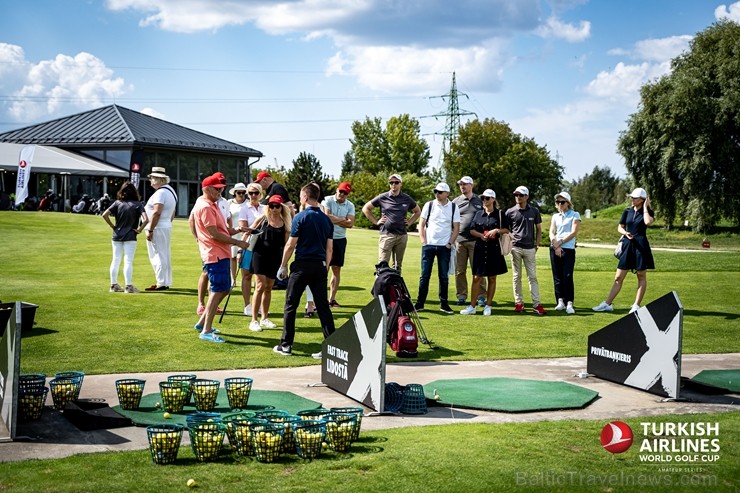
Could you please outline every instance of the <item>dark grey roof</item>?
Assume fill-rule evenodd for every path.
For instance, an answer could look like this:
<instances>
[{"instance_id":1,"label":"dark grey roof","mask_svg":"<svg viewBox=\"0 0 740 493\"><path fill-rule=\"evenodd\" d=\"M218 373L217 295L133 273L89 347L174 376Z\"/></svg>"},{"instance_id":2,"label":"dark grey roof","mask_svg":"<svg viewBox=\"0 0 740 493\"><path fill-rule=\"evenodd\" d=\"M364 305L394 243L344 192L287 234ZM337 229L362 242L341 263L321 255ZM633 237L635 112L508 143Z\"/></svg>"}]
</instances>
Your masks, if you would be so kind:
<instances>
[{"instance_id":1,"label":"dark grey roof","mask_svg":"<svg viewBox=\"0 0 740 493\"><path fill-rule=\"evenodd\" d=\"M210 151L247 157L263 157L260 151L224 140L117 105L111 105L7 132L0 134L0 142L47 145L62 147L141 146Z\"/></svg>"}]
</instances>

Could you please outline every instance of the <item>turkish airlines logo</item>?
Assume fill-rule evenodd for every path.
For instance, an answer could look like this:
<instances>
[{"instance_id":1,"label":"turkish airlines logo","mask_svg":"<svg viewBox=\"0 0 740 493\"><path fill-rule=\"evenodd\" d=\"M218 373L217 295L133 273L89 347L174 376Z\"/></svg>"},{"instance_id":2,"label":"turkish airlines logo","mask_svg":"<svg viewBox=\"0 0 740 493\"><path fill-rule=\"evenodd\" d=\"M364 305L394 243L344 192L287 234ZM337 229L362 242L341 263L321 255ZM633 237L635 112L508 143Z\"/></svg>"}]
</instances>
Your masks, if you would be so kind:
<instances>
[{"instance_id":1,"label":"turkish airlines logo","mask_svg":"<svg viewBox=\"0 0 740 493\"><path fill-rule=\"evenodd\" d=\"M21 160L19 163L19 167L22 168L26 168L27 164L28 163L24 160Z\"/></svg>"},{"instance_id":2,"label":"turkish airlines logo","mask_svg":"<svg viewBox=\"0 0 740 493\"><path fill-rule=\"evenodd\" d=\"M633 433L631 429L626 423L619 421L613 421L605 425L600 434L600 441L604 449L614 454L623 453L629 449L633 442Z\"/></svg>"}]
</instances>

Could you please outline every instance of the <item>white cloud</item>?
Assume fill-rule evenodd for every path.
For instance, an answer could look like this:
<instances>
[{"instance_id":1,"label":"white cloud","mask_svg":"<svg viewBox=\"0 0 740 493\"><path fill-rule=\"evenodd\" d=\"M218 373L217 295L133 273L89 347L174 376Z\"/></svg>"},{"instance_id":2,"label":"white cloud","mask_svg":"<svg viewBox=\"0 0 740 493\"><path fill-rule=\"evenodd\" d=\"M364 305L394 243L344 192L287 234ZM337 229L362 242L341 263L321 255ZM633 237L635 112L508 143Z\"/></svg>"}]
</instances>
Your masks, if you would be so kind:
<instances>
[{"instance_id":1,"label":"white cloud","mask_svg":"<svg viewBox=\"0 0 740 493\"><path fill-rule=\"evenodd\" d=\"M532 109L527 116L511 120L511 126L514 131L533 138L539 143L545 142L552 158L559 158L559 162L564 167L566 179L574 179L591 172L594 166L608 166L617 176L626 174L623 160L616 151L619 132L624 129L624 122L630 112L634 110L626 106L618 107L608 101L592 98L588 98L577 102L561 105L547 109Z\"/></svg>"},{"instance_id":2,"label":"white cloud","mask_svg":"<svg viewBox=\"0 0 740 493\"><path fill-rule=\"evenodd\" d=\"M21 47L0 43L0 63L0 71L0 85L10 101L7 105L8 114L16 121L30 121L63 112L72 112L103 104L104 100L121 96L133 88L126 85L122 78L114 78L112 70L108 69L100 59L88 53L82 52L73 57L60 54L51 60L44 60L36 64L27 61Z\"/></svg>"},{"instance_id":3,"label":"white cloud","mask_svg":"<svg viewBox=\"0 0 740 493\"><path fill-rule=\"evenodd\" d=\"M478 83L467 84L494 91L500 87L501 68L508 63L501 56L502 39L507 39L519 32L534 32L540 21L540 0L460 0L453 2L446 0L350 0L239 1L233 0L108 0L107 7L115 11L130 10L144 13L140 25L182 32L213 30L223 26L250 23L271 35L299 34L307 42L320 37L329 38L337 48L337 54L327 60L325 70L328 75L356 76L361 85L380 91L416 92L437 91L448 84L450 72L455 71ZM583 37L590 29L587 23L578 28L560 23L552 31L552 35L572 39Z\"/></svg>"},{"instance_id":4,"label":"white cloud","mask_svg":"<svg viewBox=\"0 0 740 493\"><path fill-rule=\"evenodd\" d=\"M335 55L328 62L327 75L335 74L356 77L360 84L372 90L401 93L423 94L438 91L440 87L448 87L452 71L465 80L468 89L476 88L493 92L500 88L504 65L503 44L499 42L492 42L487 45L463 49L448 48L444 49L424 49L409 47L352 47Z\"/></svg>"},{"instance_id":5,"label":"white cloud","mask_svg":"<svg viewBox=\"0 0 740 493\"><path fill-rule=\"evenodd\" d=\"M634 47L633 56L638 59L648 61L663 62L671 59L681 54L689 49L689 44L693 37L689 35L681 35L663 38L642 40L636 43Z\"/></svg>"},{"instance_id":6,"label":"white cloud","mask_svg":"<svg viewBox=\"0 0 740 493\"><path fill-rule=\"evenodd\" d=\"M140 113L160 119L165 120L166 118L164 114L154 109L149 107L146 107L142 109L141 108Z\"/></svg>"},{"instance_id":7,"label":"white cloud","mask_svg":"<svg viewBox=\"0 0 740 493\"><path fill-rule=\"evenodd\" d=\"M590 37L590 31L591 23L588 21L581 21L577 26L572 24L565 23L553 16L547 19L546 23L537 29L537 33L544 38L552 38L563 39L571 43L581 42Z\"/></svg>"},{"instance_id":8,"label":"white cloud","mask_svg":"<svg viewBox=\"0 0 740 493\"><path fill-rule=\"evenodd\" d=\"M597 74L596 78L587 85L586 92L592 96L609 99L613 101L625 101L632 105L639 101L639 90L646 83L670 72L670 63L666 61L659 64L644 62L638 65L630 65L620 62L610 71L602 71Z\"/></svg>"},{"instance_id":9,"label":"white cloud","mask_svg":"<svg viewBox=\"0 0 740 493\"><path fill-rule=\"evenodd\" d=\"M740 2L736 2L728 7L724 4L721 5L716 8L714 13L716 19L728 19L736 22L740 22Z\"/></svg>"}]
</instances>

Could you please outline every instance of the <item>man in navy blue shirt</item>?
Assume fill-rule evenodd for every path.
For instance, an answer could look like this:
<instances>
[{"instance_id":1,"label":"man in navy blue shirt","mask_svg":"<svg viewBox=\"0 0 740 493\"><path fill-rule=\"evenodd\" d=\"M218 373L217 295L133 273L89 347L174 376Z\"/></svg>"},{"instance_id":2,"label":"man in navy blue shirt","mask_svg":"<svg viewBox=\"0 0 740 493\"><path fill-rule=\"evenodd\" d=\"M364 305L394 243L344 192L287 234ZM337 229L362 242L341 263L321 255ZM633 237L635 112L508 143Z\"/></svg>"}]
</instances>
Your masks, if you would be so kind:
<instances>
[{"instance_id":1,"label":"man in navy blue shirt","mask_svg":"<svg viewBox=\"0 0 740 493\"><path fill-rule=\"evenodd\" d=\"M284 248L282 260L277 276L280 280L288 277L288 262L295 251L295 260L291 263L284 310L284 322L281 343L273 348L274 352L286 356L292 355L292 347L295 335L295 318L301 297L307 286L311 289L325 339L334 332L335 326L327 295L327 276L333 248L333 223L319 208L320 189L315 185L310 183L302 188L300 194L300 203L305 209L294 217L291 228L290 237ZM311 354L315 358L321 358L321 352Z\"/></svg>"}]
</instances>

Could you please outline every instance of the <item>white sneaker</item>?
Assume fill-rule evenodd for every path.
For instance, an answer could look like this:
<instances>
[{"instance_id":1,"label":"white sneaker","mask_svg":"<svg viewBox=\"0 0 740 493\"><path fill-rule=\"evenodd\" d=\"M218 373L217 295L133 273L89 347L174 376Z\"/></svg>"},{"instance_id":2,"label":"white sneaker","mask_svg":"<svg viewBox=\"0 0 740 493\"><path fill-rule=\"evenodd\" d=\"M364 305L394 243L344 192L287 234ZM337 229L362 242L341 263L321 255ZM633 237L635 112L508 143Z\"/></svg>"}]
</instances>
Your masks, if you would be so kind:
<instances>
[{"instance_id":1,"label":"white sneaker","mask_svg":"<svg viewBox=\"0 0 740 493\"><path fill-rule=\"evenodd\" d=\"M640 309L640 306L637 304L633 304L629 312L630 314L635 312Z\"/></svg>"},{"instance_id":2,"label":"white sneaker","mask_svg":"<svg viewBox=\"0 0 740 493\"><path fill-rule=\"evenodd\" d=\"M460 311L460 314L463 315L472 315L476 313L476 307L471 305L468 305L467 307Z\"/></svg>"},{"instance_id":3,"label":"white sneaker","mask_svg":"<svg viewBox=\"0 0 740 493\"><path fill-rule=\"evenodd\" d=\"M569 314L575 314L575 310L572 302L568 302L566 308L566 313Z\"/></svg>"},{"instance_id":4,"label":"white sneaker","mask_svg":"<svg viewBox=\"0 0 740 493\"><path fill-rule=\"evenodd\" d=\"M558 299L558 302L555 308L556 311L561 311L566 309L566 305L564 303L562 299Z\"/></svg>"},{"instance_id":5,"label":"white sneaker","mask_svg":"<svg viewBox=\"0 0 740 493\"><path fill-rule=\"evenodd\" d=\"M604 301L603 301L597 306L592 308L593 311L600 312L612 312L614 307L610 304L608 304Z\"/></svg>"},{"instance_id":6,"label":"white sneaker","mask_svg":"<svg viewBox=\"0 0 740 493\"><path fill-rule=\"evenodd\" d=\"M486 305L483 310L483 315L486 316L490 316L491 314L492 307L490 305Z\"/></svg>"},{"instance_id":7,"label":"white sneaker","mask_svg":"<svg viewBox=\"0 0 740 493\"><path fill-rule=\"evenodd\" d=\"M268 329L274 329L278 326L268 319L264 319L259 322L260 327Z\"/></svg>"},{"instance_id":8,"label":"white sneaker","mask_svg":"<svg viewBox=\"0 0 740 493\"><path fill-rule=\"evenodd\" d=\"M244 315L247 316L251 317L252 315L252 309L251 304L248 304L244 309Z\"/></svg>"},{"instance_id":9,"label":"white sneaker","mask_svg":"<svg viewBox=\"0 0 740 493\"><path fill-rule=\"evenodd\" d=\"M260 322L254 320L250 322L249 327L250 330L255 332L259 332L263 330L261 326Z\"/></svg>"},{"instance_id":10,"label":"white sneaker","mask_svg":"<svg viewBox=\"0 0 740 493\"><path fill-rule=\"evenodd\" d=\"M312 358L314 359L318 359L318 360L322 359L322 352L318 352L316 353L312 353Z\"/></svg>"}]
</instances>

